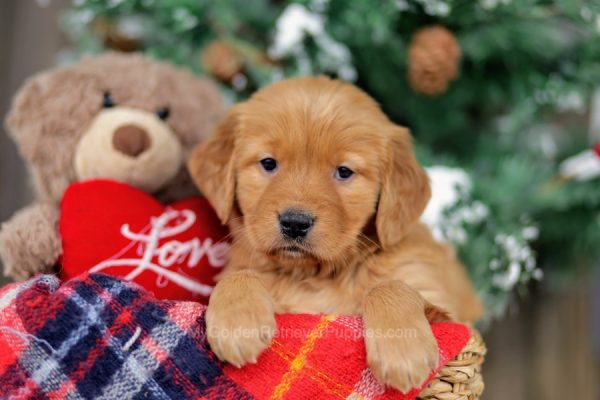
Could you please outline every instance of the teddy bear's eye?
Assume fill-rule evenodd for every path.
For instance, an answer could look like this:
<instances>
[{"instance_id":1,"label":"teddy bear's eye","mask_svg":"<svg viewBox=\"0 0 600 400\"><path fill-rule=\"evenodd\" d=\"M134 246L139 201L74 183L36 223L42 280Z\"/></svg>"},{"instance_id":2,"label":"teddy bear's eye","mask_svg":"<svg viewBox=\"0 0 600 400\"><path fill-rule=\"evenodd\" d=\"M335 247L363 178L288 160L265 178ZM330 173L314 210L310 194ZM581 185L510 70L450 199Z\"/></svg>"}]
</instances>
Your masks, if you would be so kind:
<instances>
[{"instance_id":1,"label":"teddy bear's eye","mask_svg":"<svg viewBox=\"0 0 600 400\"><path fill-rule=\"evenodd\" d=\"M158 117L162 120L166 120L169 116L170 115L170 111L169 107L165 107L167 106L157 109L156 113Z\"/></svg>"},{"instance_id":2,"label":"teddy bear's eye","mask_svg":"<svg viewBox=\"0 0 600 400\"><path fill-rule=\"evenodd\" d=\"M103 93L103 97L102 106L104 108L110 108L115 106L115 102L113 101L111 93L108 91L107 91Z\"/></svg>"}]
</instances>

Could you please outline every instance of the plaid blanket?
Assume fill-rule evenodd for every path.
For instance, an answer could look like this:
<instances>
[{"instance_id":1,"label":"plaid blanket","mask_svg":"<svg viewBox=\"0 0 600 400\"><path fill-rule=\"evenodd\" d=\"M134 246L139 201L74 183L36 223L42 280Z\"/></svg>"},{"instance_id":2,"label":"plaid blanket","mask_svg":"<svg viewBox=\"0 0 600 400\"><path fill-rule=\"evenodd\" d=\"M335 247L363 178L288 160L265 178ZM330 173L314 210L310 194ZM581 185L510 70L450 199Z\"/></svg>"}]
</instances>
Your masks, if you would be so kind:
<instances>
[{"instance_id":1,"label":"plaid blanket","mask_svg":"<svg viewBox=\"0 0 600 400\"><path fill-rule=\"evenodd\" d=\"M419 388L405 395L379 384L366 366L361 319L357 317L314 315L282 315L277 317L278 331L272 346L259 359L257 364L238 369L220 362L209 349L204 334L204 306L190 302L160 301L139 286L102 274L85 274L62 285L56 277L48 275L40 276L23 283L8 285L0 290L0 399L44 398L69 399L279 399L415 399ZM469 329L461 325L445 323L431 325L440 346L440 365L444 365L462 349L469 337Z\"/></svg>"}]
</instances>

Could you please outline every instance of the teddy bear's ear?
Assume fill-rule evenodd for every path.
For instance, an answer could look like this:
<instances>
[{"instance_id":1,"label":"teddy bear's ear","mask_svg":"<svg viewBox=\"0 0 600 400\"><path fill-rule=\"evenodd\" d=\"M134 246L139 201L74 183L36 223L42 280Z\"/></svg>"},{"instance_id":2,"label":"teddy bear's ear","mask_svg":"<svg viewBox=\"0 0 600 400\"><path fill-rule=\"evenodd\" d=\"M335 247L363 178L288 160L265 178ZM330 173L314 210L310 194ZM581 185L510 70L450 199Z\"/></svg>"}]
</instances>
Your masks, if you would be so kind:
<instances>
[{"instance_id":1,"label":"teddy bear's ear","mask_svg":"<svg viewBox=\"0 0 600 400\"><path fill-rule=\"evenodd\" d=\"M76 145L81 135L100 108L102 90L96 77L83 71L78 71L76 67L69 67L46 72L34 76L27 81L15 96L5 124L7 132L15 141L21 154L33 172L37 190L44 200L58 201L67 185L74 179L72 160Z\"/></svg>"}]
</instances>

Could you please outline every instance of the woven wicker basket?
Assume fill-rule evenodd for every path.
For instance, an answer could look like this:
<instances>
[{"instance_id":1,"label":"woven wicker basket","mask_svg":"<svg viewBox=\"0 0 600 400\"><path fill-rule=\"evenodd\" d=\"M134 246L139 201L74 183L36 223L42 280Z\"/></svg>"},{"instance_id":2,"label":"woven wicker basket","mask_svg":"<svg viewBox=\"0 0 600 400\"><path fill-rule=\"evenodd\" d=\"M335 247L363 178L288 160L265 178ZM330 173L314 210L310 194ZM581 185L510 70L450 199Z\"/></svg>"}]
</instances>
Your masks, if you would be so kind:
<instances>
[{"instance_id":1,"label":"woven wicker basket","mask_svg":"<svg viewBox=\"0 0 600 400\"><path fill-rule=\"evenodd\" d=\"M479 332L473 328L471 338L463 350L457 356L441 369L433 380L420 394L418 399L425 400L475 400L479 399L483 391L484 387L483 379L481 373L481 368L486 352L486 347Z\"/></svg>"}]
</instances>

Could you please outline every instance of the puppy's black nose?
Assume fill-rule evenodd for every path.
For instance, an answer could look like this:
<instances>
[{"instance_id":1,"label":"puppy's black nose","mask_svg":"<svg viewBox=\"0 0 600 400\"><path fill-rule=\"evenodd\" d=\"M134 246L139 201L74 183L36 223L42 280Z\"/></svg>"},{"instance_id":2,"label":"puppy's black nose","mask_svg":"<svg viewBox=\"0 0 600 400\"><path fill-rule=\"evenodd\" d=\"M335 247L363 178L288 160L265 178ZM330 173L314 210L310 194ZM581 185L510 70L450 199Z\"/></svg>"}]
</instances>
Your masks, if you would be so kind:
<instances>
[{"instance_id":1,"label":"puppy's black nose","mask_svg":"<svg viewBox=\"0 0 600 400\"><path fill-rule=\"evenodd\" d=\"M289 238L294 239L302 238L306 236L314 224L314 218L307 211L289 209L279 215L279 222L281 231L283 235Z\"/></svg>"}]
</instances>

